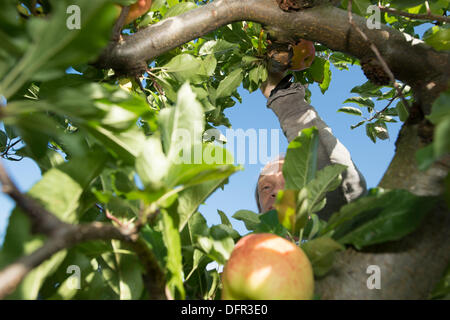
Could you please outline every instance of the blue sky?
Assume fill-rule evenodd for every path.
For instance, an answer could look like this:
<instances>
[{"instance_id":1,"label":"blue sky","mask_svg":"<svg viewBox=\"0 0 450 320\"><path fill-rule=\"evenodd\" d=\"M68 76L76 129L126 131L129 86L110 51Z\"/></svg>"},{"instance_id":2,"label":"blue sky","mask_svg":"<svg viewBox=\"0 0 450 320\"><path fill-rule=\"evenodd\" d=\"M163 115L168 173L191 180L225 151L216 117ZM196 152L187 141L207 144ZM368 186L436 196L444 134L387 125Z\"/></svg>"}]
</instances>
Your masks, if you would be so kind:
<instances>
[{"instance_id":1,"label":"blue sky","mask_svg":"<svg viewBox=\"0 0 450 320\"><path fill-rule=\"evenodd\" d=\"M329 90L323 95L316 84L309 87L312 92L311 103L325 122L332 128L334 134L349 150L355 163L366 178L368 187L375 187L378 183L389 164L394 154L394 145L401 123L388 123L390 138L384 141L378 140L376 144L372 143L365 134L364 126L351 130L350 125L357 123L360 117L335 112L342 106L342 102L353 95L350 91L354 86L364 83L366 79L359 67L350 67L350 71L341 71L332 67L332 78ZM248 164L248 153L246 156L247 162L244 166L244 170L236 173L232 176L223 190L218 190L198 209L206 218L209 225L218 224L220 220L217 209L224 211L227 215L235 228L242 234L248 233L242 222L232 219L231 216L237 211L243 209L256 211L257 207L254 199L254 190L258 176L263 164ZM242 86L239 90L243 100L242 104L237 103L234 107L228 109L224 112L229 119L234 129L279 129L279 138L280 152L284 152L287 147L287 141L280 128L278 120L272 111L266 107L266 100L259 90L250 94ZM22 191L26 191L40 179L40 172L37 166L32 160L26 158L19 162L1 160ZM6 195L0 194L0 243L2 243L6 229L9 215L13 207L13 203ZM378 111L384 107L387 102L375 102ZM224 134L224 128L220 128ZM270 144L268 148L270 154Z\"/></svg>"}]
</instances>

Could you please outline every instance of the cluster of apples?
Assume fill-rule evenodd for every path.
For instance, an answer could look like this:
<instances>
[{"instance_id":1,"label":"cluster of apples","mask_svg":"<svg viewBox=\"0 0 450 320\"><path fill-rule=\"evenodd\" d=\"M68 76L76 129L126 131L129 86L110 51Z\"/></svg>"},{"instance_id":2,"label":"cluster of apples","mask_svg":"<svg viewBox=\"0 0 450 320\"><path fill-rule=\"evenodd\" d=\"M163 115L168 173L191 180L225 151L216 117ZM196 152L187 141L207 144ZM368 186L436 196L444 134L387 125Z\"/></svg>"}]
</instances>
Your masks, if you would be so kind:
<instances>
[{"instance_id":1,"label":"cluster of apples","mask_svg":"<svg viewBox=\"0 0 450 320\"><path fill-rule=\"evenodd\" d=\"M264 233L247 235L239 240L224 268L222 279L223 288L222 295L222 300L307 300L313 298L314 290L314 281L313 270L310 262L303 250L291 242L274 234Z\"/></svg>"}]
</instances>

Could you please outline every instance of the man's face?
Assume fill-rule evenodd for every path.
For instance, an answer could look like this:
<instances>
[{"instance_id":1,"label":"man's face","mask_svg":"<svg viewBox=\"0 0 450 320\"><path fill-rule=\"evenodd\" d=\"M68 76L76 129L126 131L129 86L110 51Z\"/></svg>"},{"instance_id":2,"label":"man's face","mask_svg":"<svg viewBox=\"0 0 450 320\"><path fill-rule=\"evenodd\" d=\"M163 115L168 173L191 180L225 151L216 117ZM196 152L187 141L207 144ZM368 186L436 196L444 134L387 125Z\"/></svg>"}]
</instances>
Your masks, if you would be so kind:
<instances>
[{"instance_id":1,"label":"man's face","mask_svg":"<svg viewBox=\"0 0 450 320\"><path fill-rule=\"evenodd\" d=\"M272 206L274 205L278 191L283 189L285 185L285 181L282 172L282 167L285 160L277 160L270 163L266 165L261 173L260 177L258 181L258 187L259 203L261 208L261 212L266 212L275 208Z\"/></svg>"}]
</instances>

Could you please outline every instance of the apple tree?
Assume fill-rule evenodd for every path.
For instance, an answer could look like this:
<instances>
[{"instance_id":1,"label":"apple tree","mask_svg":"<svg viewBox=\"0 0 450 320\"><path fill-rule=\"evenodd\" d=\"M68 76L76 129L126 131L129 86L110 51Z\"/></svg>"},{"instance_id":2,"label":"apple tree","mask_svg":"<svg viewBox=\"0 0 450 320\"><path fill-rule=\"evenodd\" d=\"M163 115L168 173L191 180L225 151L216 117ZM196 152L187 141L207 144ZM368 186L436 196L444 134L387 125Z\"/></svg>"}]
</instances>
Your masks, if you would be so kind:
<instances>
[{"instance_id":1,"label":"apple tree","mask_svg":"<svg viewBox=\"0 0 450 320\"><path fill-rule=\"evenodd\" d=\"M353 94L339 110L357 118L353 127L366 126L367 145L388 137L389 122L404 122L396 143L396 153L378 187L368 191L368 195L340 208L327 222L316 214L326 203L325 193L338 187L343 166L335 164L316 171L315 163L318 140L317 128L304 129L289 146L283 171L287 188L278 194L276 209L262 214L241 210L232 217L243 222L251 233L274 233L298 241L314 266L316 297L323 299L419 299L448 297L450 270L450 178L448 174L450 145L450 36L447 0L426 1L418 0L384 1L362 0L231 0L201 1L155 0L151 1L119 0L4 0L0 14L0 117L4 130L0 130L0 153L4 162L30 158L39 166L43 177L24 195L0 164L1 189L16 202L0 254L0 298L37 299L221 299L221 274L205 267L212 262L225 265L236 242L242 237L220 209L221 224L209 227L198 208L217 188L226 188L229 177L240 168L223 145L211 138L219 125L231 126L223 111L243 101L236 89L241 86L250 92L258 90L270 72L283 67L283 53L291 54L302 38L314 42L315 58L308 70L292 71L296 82L318 84L325 95L332 77L330 65L344 71L350 65L361 66L368 80L351 90ZM368 290L368 266L376 265L382 272L382 290ZM431 27L419 38L413 28L426 23ZM387 107L376 111L373 100L385 101Z\"/></svg>"}]
</instances>

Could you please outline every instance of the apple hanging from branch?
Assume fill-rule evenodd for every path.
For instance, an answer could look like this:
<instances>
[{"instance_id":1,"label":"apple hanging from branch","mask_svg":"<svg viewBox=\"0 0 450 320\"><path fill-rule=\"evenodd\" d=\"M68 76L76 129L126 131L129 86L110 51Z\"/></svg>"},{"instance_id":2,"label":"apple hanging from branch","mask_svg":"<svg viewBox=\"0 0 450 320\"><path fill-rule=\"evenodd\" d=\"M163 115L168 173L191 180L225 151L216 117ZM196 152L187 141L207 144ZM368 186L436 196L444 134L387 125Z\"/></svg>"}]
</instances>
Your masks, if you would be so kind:
<instances>
[{"instance_id":1,"label":"apple hanging from branch","mask_svg":"<svg viewBox=\"0 0 450 320\"><path fill-rule=\"evenodd\" d=\"M277 235L266 233L248 235L239 240L224 268L222 279L223 288L222 295L222 300L304 300L313 298L314 290L314 280L312 266L305 253L293 243Z\"/></svg>"}]
</instances>

